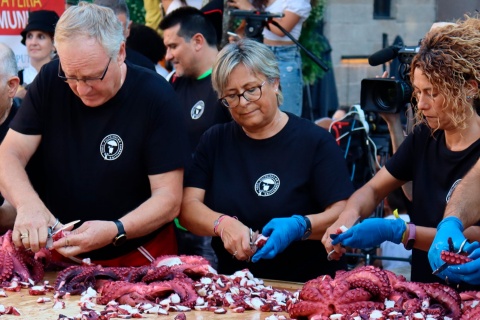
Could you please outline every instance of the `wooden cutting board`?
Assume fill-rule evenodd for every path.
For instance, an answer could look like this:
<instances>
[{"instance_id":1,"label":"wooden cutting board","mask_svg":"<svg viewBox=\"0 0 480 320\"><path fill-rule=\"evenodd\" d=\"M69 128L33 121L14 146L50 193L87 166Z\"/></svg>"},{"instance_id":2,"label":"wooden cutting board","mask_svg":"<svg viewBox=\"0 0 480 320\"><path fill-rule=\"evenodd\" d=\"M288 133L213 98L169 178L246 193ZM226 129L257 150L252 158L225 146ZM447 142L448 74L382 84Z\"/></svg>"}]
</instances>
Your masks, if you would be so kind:
<instances>
[{"instance_id":1,"label":"wooden cutting board","mask_svg":"<svg viewBox=\"0 0 480 320\"><path fill-rule=\"evenodd\" d=\"M14 306L21 312L21 317L9 316L3 316L1 318L33 320L54 320L58 319L60 314L70 317L78 315L81 311L78 305L80 296L72 296L68 299L63 300L65 303L65 309L53 309L53 293L49 293L45 296L52 298L52 302L42 303L37 303L37 299L42 296L30 296L27 289L23 289L18 292L7 292L8 297L0 297L0 304L4 306ZM242 319L249 320L262 320L274 314L273 312L245 311L244 313L233 313L228 310L226 314L220 315L206 311L195 311L185 312L187 319L215 320L222 319L229 319L238 320ZM265 280L265 284L277 288L295 291L302 288L303 284L290 282L270 280ZM142 315L147 319L173 319L179 313L175 312L170 312L168 316L162 315ZM47 273L45 277L53 285L56 278L56 273ZM104 309L104 306L96 306L95 310L100 311ZM285 316L288 317L288 313L277 313Z\"/></svg>"}]
</instances>

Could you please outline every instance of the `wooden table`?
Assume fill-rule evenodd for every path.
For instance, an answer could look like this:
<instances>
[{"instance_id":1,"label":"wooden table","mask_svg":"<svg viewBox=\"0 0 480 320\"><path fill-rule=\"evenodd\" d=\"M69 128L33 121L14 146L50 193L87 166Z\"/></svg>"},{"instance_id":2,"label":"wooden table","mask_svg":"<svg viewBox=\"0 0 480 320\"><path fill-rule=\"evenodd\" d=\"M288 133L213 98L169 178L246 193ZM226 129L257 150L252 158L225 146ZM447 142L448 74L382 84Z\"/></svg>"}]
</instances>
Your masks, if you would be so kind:
<instances>
[{"instance_id":1,"label":"wooden table","mask_svg":"<svg viewBox=\"0 0 480 320\"><path fill-rule=\"evenodd\" d=\"M72 296L68 299L63 300L65 303L65 309L53 309L53 293L50 293L45 296L52 298L52 302L42 303L37 303L37 299L43 296L30 296L27 289L23 289L19 292L7 292L8 297L0 297L0 304L4 306L14 306L20 311L21 315L20 317L2 315L2 318L33 320L54 320L58 319L60 314L70 317L78 315L81 311L78 305L80 296ZM209 320L228 319L262 320L274 314L273 312L247 311L243 313L233 313L227 307L227 313L222 315L207 311L195 311L185 312L187 319ZM286 289L293 291L300 289L304 285L301 283L297 283L269 280L265 280L265 285L281 289ZM172 319L179 313L171 311L169 315L142 315L147 319ZM53 285L56 278L56 273L47 273L45 277ZM100 311L104 309L103 305L95 306L95 310ZM288 317L288 313L277 313L285 316Z\"/></svg>"}]
</instances>

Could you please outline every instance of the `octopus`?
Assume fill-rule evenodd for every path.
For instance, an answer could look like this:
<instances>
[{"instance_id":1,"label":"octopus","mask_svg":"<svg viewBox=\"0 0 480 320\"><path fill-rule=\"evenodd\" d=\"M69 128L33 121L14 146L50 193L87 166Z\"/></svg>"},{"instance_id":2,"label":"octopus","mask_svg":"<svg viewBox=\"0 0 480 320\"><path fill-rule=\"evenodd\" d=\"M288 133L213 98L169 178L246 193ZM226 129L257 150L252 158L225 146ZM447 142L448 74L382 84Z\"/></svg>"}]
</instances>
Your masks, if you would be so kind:
<instances>
[{"instance_id":1,"label":"octopus","mask_svg":"<svg viewBox=\"0 0 480 320\"><path fill-rule=\"evenodd\" d=\"M462 313L460 296L453 288L437 283L430 283L406 282L405 278L372 266L367 266L348 271L337 272L334 279L328 276L321 276L306 283L300 291L298 300L289 304L287 310L292 318L306 317L310 319L318 319L327 318L334 314L340 314L346 316L352 316L357 315L362 316L374 313L381 313L383 318L387 318L393 312L403 317L407 316L412 318L417 314L422 314L426 319L427 315L438 317L448 317L452 319L460 319ZM390 301L388 308L385 301Z\"/></svg>"},{"instance_id":2,"label":"octopus","mask_svg":"<svg viewBox=\"0 0 480 320\"><path fill-rule=\"evenodd\" d=\"M98 292L100 295L96 300L98 304L106 305L108 303L113 300L121 304L127 304L131 306L134 306L140 303L155 303L158 299L162 299L167 297L173 293L177 294L180 298L179 304L192 308L195 304L198 296L191 283L185 279L174 279L176 280L153 282L149 284L143 283L133 283L122 281L111 281L106 283L100 288Z\"/></svg>"},{"instance_id":3,"label":"octopus","mask_svg":"<svg viewBox=\"0 0 480 320\"><path fill-rule=\"evenodd\" d=\"M383 308L383 304L380 300L374 301L372 297L384 297L390 295L386 288L389 286L388 277L383 271L370 266L366 266L349 272L345 272L337 273L334 279L327 275L308 281L304 286L300 292L298 302L290 304L287 308L290 317L295 318L303 317L316 318L327 317L333 314L351 314L361 309L365 308L373 310L379 308Z\"/></svg>"},{"instance_id":4,"label":"octopus","mask_svg":"<svg viewBox=\"0 0 480 320\"><path fill-rule=\"evenodd\" d=\"M79 295L90 287L93 288L98 288L107 280L123 280L128 274L131 268L113 268L91 265L76 265L67 268L59 273L55 282L54 287L56 291L64 291L74 295Z\"/></svg>"},{"instance_id":5,"label":"octopus","mask_svg":"<svg viewBox=\"0 0 480 320\"><path fill-rule=\"evenodd\" d=\"M0 284L7 286L10 281L14 278L24 282L29 282L30 280L36 283L42 280L44 276L44 267L41 261L35 259L35 255L30 251L28 251L23 248L16 248L12 241L12 230L8 230L4 235L0 237Z\"/></svg>"},{"instance_id":6,"label":"octopus","mask_svg":"<svg viewBox=\"0 0 480 320\"><path fill-rule=\"evenodd\" d=\"M463 264L472 261L466 254L457 253L443 250L441 253L441 259L445 262L449 264L454 265Z\"/></svg>"}]
</instances>

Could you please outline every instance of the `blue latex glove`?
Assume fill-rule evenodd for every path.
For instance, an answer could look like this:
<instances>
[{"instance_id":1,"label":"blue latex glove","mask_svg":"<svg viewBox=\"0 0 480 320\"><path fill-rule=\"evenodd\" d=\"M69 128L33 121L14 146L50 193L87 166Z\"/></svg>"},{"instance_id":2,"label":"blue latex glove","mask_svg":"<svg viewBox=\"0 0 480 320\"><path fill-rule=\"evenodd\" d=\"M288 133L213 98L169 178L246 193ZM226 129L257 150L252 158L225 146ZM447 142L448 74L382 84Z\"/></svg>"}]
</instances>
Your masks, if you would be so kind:
<instances>
[{"instance_id":1,"label":"blue latex glove","mask_svg":"<svg viewBox=\"0 0 480 320\"><path fill-rule=\"evenodd\" d=\"M458 280L465 282L469 284L478 285L480 284L480 242L473 242L469 248L469 250L474 250L469 256L473 261L460 265L454 265L447 268L446 271L450 272L449 280L450 282L450 276L453 277L458 278Z\"/></svg>"},{"instance_id":2,"label":"blue latex glove","mask_svg":"<svg viewBox=\"0 0 480 320\"><path fill-rule=\"evenodd\" d=\"M441 258L441 252L444 250L449 251L448 237L451 237L453 241L455 252L459 248L461 244L465 239L463 232L464 228L460 220L456 217L451 216L444 219L438 224L436 234L428 253L429 260L432 270L435 270L445 262ZM461 280L459 276L451 273L450 268L448 268L436 275L443 280L448 276L448 281L454 283L459 283ZM463 250L467 250L470 244L467 244Z\"/></svg>"},{"instance_id":3,"label":"blue latex glove","mask_svg":"<svg viewBox=\"0 0 480 320\"><path fill-rule=\"evenodd\" d=\"M286 218L275 218L268 222L262 230L262 234L267 237L269 237L264 246L259 250L255 254L252 258L252 262L256 262L263 258L264 259L271 259L286 249L286 248L291 242L301 240L301 239L305 232L307 227L306 223L303 217L298 215L293 215L292 217Z\"/></svg>"},{"instance_id":4,"label":"blue latex glove","mask_svg":"<svg viewBox=\"0 0 480 320\"><path fill-rule=\"evenodd\" d=\"M399 219L368 218L359 224L355 225L332 240L332 245L336 245L340 243L345 246L361 249L374 247L385 241L390 241L398 244L402 241L402 237L406 229L406 224L404 220Z\"/></svg>"}]
</instances>

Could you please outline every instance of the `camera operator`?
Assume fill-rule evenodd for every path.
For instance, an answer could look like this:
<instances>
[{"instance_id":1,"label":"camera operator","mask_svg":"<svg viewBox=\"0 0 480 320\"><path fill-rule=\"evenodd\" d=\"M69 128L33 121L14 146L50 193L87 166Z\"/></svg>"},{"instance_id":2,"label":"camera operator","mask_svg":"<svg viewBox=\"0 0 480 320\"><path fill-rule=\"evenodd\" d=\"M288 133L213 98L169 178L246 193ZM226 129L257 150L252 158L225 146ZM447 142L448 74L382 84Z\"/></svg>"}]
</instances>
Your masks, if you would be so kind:
<instances>
[{"instance_id":1,"label":"camera operator","mask_svg":"<svg viewBox=\"0 0 480 320\"><path fill-rule=\"evenodd\" d=\"M386 240L396 243L403 243L407 249L413 248L411 281L428 282L437 282L438 278L432 275L432 271L425 268L428 263L427 252L435 235L437 225L441 220L448 200L459 181L477 161L480 155L480 118L475 111L475 103L479 100L480 66L480 19L467 17L456 26L450 25L430 31L421 42L419 49L411 64L410 79L413 86L416 103L415 114L416 123L413 132L409 134L383 168L369 181L350 197L344 210L337 221L326 231L322 240L331 258L337 259L346 251L340 245L358 248L370 248ZM411 223L407 224L400 219L390 220L379 218L370 218L353 227L354 222L368 217L379 203L392 191L408 181L413 181L413 209L411 213ZM480 233L477 226L465 230L465 236L471 240L478 240ZM332 242L329 234L335 234L342 225L352 228L337 236ZM448 271L443 271L440 274L447 284Z\"/></svg>"},{"instance_id":2,"label":"camera operator","mask_svg":"<svg viewBox=\"0 0 480 320\"><path fill-rule=\"evenodd\" d=\"M284 103L280 106L283 111L288 111L300 117L302 113L303 97L302 63L299 47L277 27L270 24L263 31L263 41L274 53L279 65L281 76L281 86L284 97ZM242 10L257 10L284 14L283 18L278 18L272 19L278 23L296 39L300 37L303 22L307 19L311 11L311 5L309 0L284 1L280 0L269 1L265 0L229 0L228 4L230 8L234 8ZM245 25L243 22L239 29L235 31L242 36Z\"/></svg>"}]
</instances>

